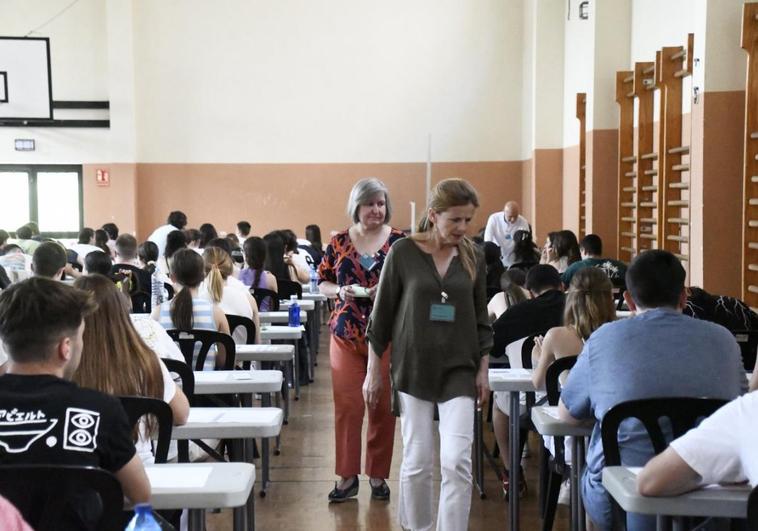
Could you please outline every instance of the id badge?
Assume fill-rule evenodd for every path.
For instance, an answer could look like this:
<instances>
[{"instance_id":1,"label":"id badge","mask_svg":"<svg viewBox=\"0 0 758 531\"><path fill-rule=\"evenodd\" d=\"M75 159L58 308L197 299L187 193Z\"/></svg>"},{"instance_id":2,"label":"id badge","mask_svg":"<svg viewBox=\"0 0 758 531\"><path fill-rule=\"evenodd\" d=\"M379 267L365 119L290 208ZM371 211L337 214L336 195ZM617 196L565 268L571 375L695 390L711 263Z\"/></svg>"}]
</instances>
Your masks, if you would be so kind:
<instances>
[{"instance_id":1,"label":"id badge","mask_svg":"<svg viewBox=\"0 0 758 531\"><path fill-rule=\"evenodd\" d=\"M438 322L455 322L455 305L444 303L439 303L437 304L431 304L430 311L430 320Z\"/></svg>"}]
</instances>

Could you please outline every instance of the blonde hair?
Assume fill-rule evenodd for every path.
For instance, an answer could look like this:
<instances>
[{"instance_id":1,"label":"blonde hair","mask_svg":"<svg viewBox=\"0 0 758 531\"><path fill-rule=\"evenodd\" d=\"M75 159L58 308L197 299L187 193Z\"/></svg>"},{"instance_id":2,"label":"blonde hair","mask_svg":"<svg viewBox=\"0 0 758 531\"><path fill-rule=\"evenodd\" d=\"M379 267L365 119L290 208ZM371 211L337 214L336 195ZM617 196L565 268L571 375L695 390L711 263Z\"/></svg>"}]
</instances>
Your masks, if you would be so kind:
<instances>
[{"instance_id":1,"label":"blonde hair","mask_svg":"<svg viewBox=\"0 0 758 531\"><path fill-rule=\"evenodd\" d=\"M479 201L477 191L471 184L461 178L450 178L439 182L431 191L428 208L437 213L441 213L453 207L470 205L479 208ZM464 268L472 279L476 278L477 262L477 253L475 244L470 238L464 237L458 245L458 253ZM424 216L418 225L418 233L411 237L417 241L428 241L431 237L434 226L428 216Z\"/></svg>"},{"instance_id":2,"label":"blonde hair","mask_svg":"<svg viewBox=\"0 0 758 531\"><path fill-rule=\"evenodd\" d=\"M612 296L612 284L606 273L601 269L593 267L585 267L577 272L573 277L566 295L564 318L564 325L573 328L579 337L585 340L598 328L603 324L615 320L616 314Z\"/></svg>"},{"instance_id":3,"label":"blonde hair","mask_svg":"<svg viewBox=\"0 0 758 531\"><path fill-rule=\"evenodd\" d=\"M221 302L226 279L233 273L233 262L230 255L224 250L218 247L209 247L204 250L203 255L208 291L214 303Z\"/></svg>"}]
</instances>

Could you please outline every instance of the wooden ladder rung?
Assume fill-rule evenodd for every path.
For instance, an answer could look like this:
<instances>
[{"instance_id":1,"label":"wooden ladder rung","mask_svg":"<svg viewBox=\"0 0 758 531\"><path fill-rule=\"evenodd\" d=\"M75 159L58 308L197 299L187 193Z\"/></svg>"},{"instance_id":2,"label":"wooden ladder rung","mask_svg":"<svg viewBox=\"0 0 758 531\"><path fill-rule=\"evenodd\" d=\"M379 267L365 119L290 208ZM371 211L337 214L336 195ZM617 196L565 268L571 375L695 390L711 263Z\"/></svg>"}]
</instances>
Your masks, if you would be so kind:
<instances>
[{"instance_id":1,"label":"wooden ladder rung","mask_svg":"<svg viewBox=\"0 0 758 531\"><path fill-rule=\"evenodd\" d=\"M684 49L677 52L675 53L670 56L670 60L675 61L680 60L684 60L686 57L686 49Z\"/></svg>"},{"instance_id":2,"label":"wooden ladder rung","mask_svg":"<svg viewBox=\"0 0 758 531\"><path fill-rule=\"evenodd\" d=\"M751 132L750 135L750 139L758 139L758 132Z\"/></svg>"},{"instance_id":3,"label":"wooden ladder rung","mask_svg":"<svg viewBox=\"0 0 758 531\"><path fill-rule=\"evenodd\" d=\"M635 92L633 91L626 94L627 99L628 98L634 98L635 96Z\"/></svg>"},{"instance_id":4,"label":"wooden ladder rung","mask_svg":"<svg viewBox=\"0 0 758 531\"><path fill-rule=\"evenodd\" d=\"M646 186L642 186L642 191L650 192L654 192L658 190L658 189L657 185L650 185Z\"/></svg>"},{"instance_id":5,"label":"wooden ladder rung","mask_svg":"<svg viewBox=\"0 0 758 531\"><path fill-rule=\"evenodd\" d=\"M649 74L655 72L655 65L653 65L649 67L642 70L642 73L645 74Z\"/></svg>"},{"instance_id":6,"label":"wooden ladder rung","mask_svg":"<svg viewBox=\"0 0 758 531\"><path fill-rule=\"evenodd\" d=\"M752 198L754 199L749 199L748 203L750 207L751 206L758 206L758 199Z\"/></svg>"},{"instance_id":7,"label":"wooden ladder rung","mask_svg":"<svg viewBox=\"0 0 758 531\"><path fill-rule=\"evenodd\" d=\"M748 285L748 291L752 293L758 293L758 286L750 285Z\"/></svg>"},{"instance_id":8,"label":"wooden ladder rung","mask_svg":"<svg viewBox=\"0 0 758 531\"><path fill-rule=\"evenodd\" d=\"M635 233L633 232L621 232L621 235L625 237L635 237Z\"/></svg>"},{"instance_id":9,"label":"wooden ladder rung","mask_svg":"<svg viewBox=\"0 0 758 531\"><path fill-rule=\"evenodd\" d=\"M678 78L682 78L687 76L691 74L690 73L689 70L685 69L677 71L674 73L674 77Z\"/></svg>"},{"instance_id":10,"label":"wooden ladder rung","mask_svg":"<svg viewBox=\"0 0 758 531\"><path fill-rule=\"evenodd\" d=\"M642 173L644 173L644 175L649 175L653 176L658 174L658 171L654 169L650 169L652 170L646 170Z\"/></svg>"},{"instance_id":11,"label":"wooden ladder rung","mask_svg":"<svg viewBox=\"0 0 758 531\"><path fill-rule=\"evenodd\" d=\"M689 241L687 236L672 235L668 235L666 238L667 240L672 241L685 242L685 243Z\"/></svg>"},{"instance_id":12,"label":"wooden ladder rung","mask_svg":"<svg viewBox=\"0 0 758 531\"><path fill-rule=\"evenodd\" d=\"M687 171L691 170L689 164L677 164L679 165L674 165L671 167L672 171Z\"/></svg>"},{"instance_id":13,"label":"wooden ladder rung","mask_svg":"<svg viewBox=\"0 0 758 531\"><path fill-rule=\"evenodd\" d=\"M639 221L642 223L653 224L657 224L657 219L655 218L641 218Z\"/></svg>"},{"instance_id":14,"label":"wooden ladder rung","mask_svg":"<svg viewBox=\"0 0 758 531\"><path fill-rule=\"evenodd\" d=\"M670 201L667 201L667 205L670 206L687 206L689 205L689 201L685 200L674 200Z\"/></svg>"},{"instance_id":15,"label":"wooden ladder rung","mask_svg":"<svg viewBox=\"0 0 758 531\"><path fill-rule=\"evenodd\" d=\"M758 249L758 242L748 242L748 248L751 249Z\"/></svg>"},{"instance_id":16,"label":"wooden ladder rung","mask_svg":"<svg viewBox=\"0 0 758 531\"><path fill-rule=\"evenodd\" d=\"M747 270L758 272L758 264L748 264L747 268L749 269Z\"/></svg>"},{"instance_id":17,"label":"wooden ladder rung","mask_svg":"<svg viewBox=\"0 0 758 531\"><path fill-rule=\"evenodd\" d=\"M630 162L636 162L636 156L633 155L631 156L622 157L621 161L627 163Z\"/></svg>"},{"instance_id":18,"label":"wooden ladder rung","mask_svg":"<svg viewBox=\"0 0 758 531\"><path fill-rule=\"evenodd\" d=\"M751 228L758 228L758 220L749 220L748 223L748 227Z\"/></svg>"},{"instance_id":19,"label":"wooden ladder rung","mask_svg":"<svg viewBox=\"0 0 758 531\"><path fill-rule=\"evenodd\" d=\"M684 154L689 153L690 146L679 146L669 149L668 152L670 154Z\"/></svg>"},{"instance_id":20,"label":"wooden ladder rung","mask_svg":"<svg viewBox=\"0 0 758 531\"><path fill-rule=\"evenodd\" d=\"M673 254L681 261L689 261L689 257L688 255L676 254L677 253Z\"/></svg>"},{"instance_id":21,"label":"wooden ladder rung","mask_svg":"<svg viewBox=\"0 0 758 531\"><path fill-rule=\"evenodd\" d=\"M751 176L751 182L754 183L758 183L758 176Z\"/></svg>"},{"instance_id":22,"label":"wooden ladder rung","mask_svg":"<svg viewBox=\"0 0 758 531\"><path fill-rule=\"evenodd\" d=\"M623 83L625 84L632 83L634 80L634 75L630 75L623 79Z\"/></svg>"},{"instance_id":23,"label":"wooden ladder rung","mask_svg":"<svg viewBox=\"0 0 758 531\"><path fill-rule=\"evenodd\" d=\"M667 222L672 224L689 225L689 219L685 218L669 218L668 217Z\"/></svg>"},{"instance_id":24,"label":"wooden ladder rung","mask_svg":"<svg viewBox=\"0 0 758 531\"><path fill-rule=\"evenodd\" d=\"M655 202L640 202L640 207L647 208L653 208L657 207L657 203Z\"/></svg>"},{"instance_id":25,"label":"wooden ladder rung","mask_svg":"<svg viewBox=\"0 0 758 531\"><path fill-rule=\"evenodd\" d=\"M640 234L639 238L651 240L656 240L657 238L657 236L652 234Z\"/></svg>"},{"instance_id":26,"label":"wooden ladder rung","mask_svg":"<svg viewBox=\"0 0 758 531\"><path fill-rule=\"evenodd\" d=\"M669 188L676 189L689 189L689 183L687 182L672 182L670 183L669 184Z\"/></svg>"},{"instance_id":27,"label":"wooden ladder rung","mask_svg":"<svg viewBox=\"0 0 758 531\"><path fill-rule=\"evenodd\" d=\"M585 208L586 204L585 203L581 203L580 206L580 208Z\"/></svg>"},{"instance_id":28,"label":"wooden ladder rung","mask_svg":"<svg viewBox=\"0 0 758 531\"><path fill-rule=\"evenodd\" d=\"M635 192L636 190L637 189L633 186L629 186L631 187L624 187L623 186L622 191L627 192Z\"/></svg>"},{"instance_id":29,"label":"wooden ladder rung","mask_svg":"<svg viewBox=\"0 0 758 531\"><path fill-rule=\"evenodd\" d=\"M622 252L623 251L626 251L631 253L634 254L636 253L636 250L634 248L628 247L621 247Z\"/></svg>"},{"instance_id":30,"label":"wooden ladder rung","mask_svg":"<svg viewBox=\"0 0 758 531\"><path fill-rule=\"evenodd\" d=\"M581 221L585 221L586 219L586 217L584 216L580 216L580 219Z\"/></svg>"},{"instance_id":31,"label":"wooden ladder rung","mask_svg":"<svg viewBox=\"0 0 758 531\"><path fill-rule=\"evenodd\" d=\"M625 172L624 175L626 177L634 177L638 174L634 171L629 171L631 172Z\"/></svg>"},{"instance_id":32,"label":"wooden ladder rung","mask_svg":"<svg viewBox=\"0 0 758 531\"><path fill-rule=\"evenodd\" d=\"M622 207L631 208L636 208L636 204L633 202L623 202L619 205Z\"/></svg>"},{"instance_id":33,"label":"wooden ladder rung","mask_svg":"<svg viewBox=\"0 0 758 531\"><path fill-rule=\"evenodd\" d=\"M635 218L633 217L620 217L621 221L626 222L630 222L634 223L635 222Z\"/></svg>"},{"instance_id":34,"label":"wooden ladder rung","mask_svg":"<svg viewBox=\"0 0 758 531\"><path fill-rule=\"evenodd\" d=\"M659 155L655 152L650 152L652 153L648 153L641 155L641 159L644 160L657 160Z\"/></svg>"}]
</instances>

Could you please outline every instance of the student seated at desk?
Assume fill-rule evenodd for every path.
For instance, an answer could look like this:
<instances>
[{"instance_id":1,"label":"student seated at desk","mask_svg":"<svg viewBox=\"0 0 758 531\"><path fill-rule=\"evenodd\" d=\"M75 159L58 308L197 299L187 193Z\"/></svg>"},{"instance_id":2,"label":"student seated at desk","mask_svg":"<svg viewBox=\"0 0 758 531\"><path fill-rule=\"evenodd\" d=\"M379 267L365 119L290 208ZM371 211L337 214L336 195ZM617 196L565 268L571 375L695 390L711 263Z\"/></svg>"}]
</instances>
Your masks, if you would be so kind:
<instances>
[{"instance_id":1,"label":"student seated at desk","mask_svg":"<svg viewBox=\"0 0 758 531\"><path fill-rule=\"evenodd\" d=\"M493 296L489 301L487 306L489 318L494 321L498 318L509 308L519 303L526 301L528 292L514 282L510 271L503 271L500 276L499 281L500 291Z\"/></svg>"},{"instance_id":2,"label":"student seated at desk","mask_svg":"<svg viewBox=\"0 0 758 531\"><path fill-rule=\"evenodd\" d=\"M176 386L163 362L140 338L128 316L129 299L104 275L94 274L79 278L75 283L75 287L91 294L99 309L85 318L84 346L79 366L72 379L81 386L117 396L140 396L162 399L172 408L174 426L186 423L189 413L189 403L182 390ZM136 443L138 453L144 464L154 463L149 435L156 429L151 418L140 427L139 437Z\"/></svg>"},{"instance_id":3,"label":"student seated at desk","mask_svg":"<svg viewBox=\"0 0 758 531\"><path fill-rule=\"evenodd\" d=\"M722 326L684 316L681 312L686 300L684 267L672 253L661 250L650 250L637 255L627 270L625 300L636 316L631 319L622 319L602 326L589 337L562 390L558 412L564 422L575 424L584 419L596 420L590 443L582 483L582 495L588 516L601 529L609 529L611 525L611 505L609 496L602 484L604 460L600 429L603 416L614 405L631 400L658 397L708 397L732 400L748 387L739 348L733 336ZM622 424L619 433L622 464L629 466L643 466L653 455L647 432L635 422ZM628 530L649 529L653 524L650 517L628 514Z\"/></svg>"},{"instance_id":4,"label":"student seated at desk","mask_svg":"<svg viewBox=\"0 0 758 531\"><path fill-rule=\"evenodd\" d=\"M94 390L81 388L69 380L78 367L83 346L84 320L97 309L89 294L65 284L42 278L33 278L14 285L0 294L0 340L5 343L11 358L7 374L0 376L0 416L6 428L0 431L0 464L38 464L91 466L103 468L114 474L121 484L124 494L134 503L149 502L150 485L131 438L131 431L125 412L117 399ZM60 517L60 529L92 529L97 517L90 514L97 506L87 493L68 493L70 503ZM14 425L24 429L24 435L13 429Z\"/></svg>"},{"instance_id":5,"label":"student seated at desk","mask_svg":"<svg viewBox=\"0 0 758 531\"><path fill-rule=\"evenodd\" d=\"M246 265L240 272L239 279L246 287L254 289L266 289L276 293L278 289L276 278L272 273L264 269L264 265L267 259L267 251L266 244L262 238L258 237L250 237L243 242L243 249ZM270 311L273 302L267 298L262 301L260 311Z\"/></svg>"},{"instance_id":6,"label":"student seated at desk","mask_svg":"<svg viewBox=\"0 0 758 531\"><path fill-rule=\"evenodd\" d=\"M755 421L758 416L758 393L748 393L722 407L698 426L672 442L666 450L648 462L638 476L637 483L640 494L647 496L674 496L697 488L705 484L749 482L753 486L758 485L758 425Z\"/></svg>"},{"instance_id":7,"label":"student seated at desk","mask_svg":"<svg viewBox=\"0 0 758 531\"><path fill-rule=\"evenodd\" d=\"M223 312L219 307L200 296L200 286L205 277L205 272L203 258L194 251L185 248L175 252L172 258L172 279L178 290L172 300L162 303L158 308L153 308L151 316L166 329L175 329L187 331L194 329L201 329L218 331L229 334L228 322ZM217 353L213 347L208 353L204 366L204 370L212 370L216 367L223 367L225 360L225 352L220 348Z\"/></svg>"},{"instance_id":8,"label":"student seated at desk","mask_svg":"<svg viewBox=\"0 0 758 531\"><path fill-rule=\"evenodd\" d=\"M103 253L90 253L85 257L84 266L84 270L86 274L98 274L106 276L110 275L113 263L109 254Z\"/></svg>"}]
</instances>

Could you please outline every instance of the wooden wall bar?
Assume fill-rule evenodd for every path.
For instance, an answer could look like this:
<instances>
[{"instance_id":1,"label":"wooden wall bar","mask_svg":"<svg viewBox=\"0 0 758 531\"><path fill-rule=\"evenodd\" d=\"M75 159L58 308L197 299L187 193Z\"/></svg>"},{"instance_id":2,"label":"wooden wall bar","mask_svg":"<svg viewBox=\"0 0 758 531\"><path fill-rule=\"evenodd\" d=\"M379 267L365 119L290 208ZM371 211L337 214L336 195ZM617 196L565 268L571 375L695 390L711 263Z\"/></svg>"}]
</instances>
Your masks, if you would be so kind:
<instances>
[{"instance_id":1,"label":"wooden wall bar","mask_svg":"<svg viewBox=\"0 0 758 531\"><path fill-rule=\"evenodd\" d=\"M577 93L576 104L576 116L579 121L580 126L579 131L579 231L579 239L583 238L587 233L587 214L591 200L587 193L586 180L586 135L587 131L586 122L586 93Z\"/></svg>"},{"instance_id":2,"label":"wooden wall bar","mask_svg":"<svg viewBox=\"0 0 758 531\"><path fill-rule=\"evenodd\" d=\"M649 249L656 248L657 236L656 228L657 222L657 207L656 196L651 188L658 173L653 164L658 155L654 151L654 95L652 90L648 90L648 86L654 85L654 62L649 62L635 62L633 92L638 101L637 128L636 205L636 230L637 252Z\"/></svg>"},{"instance_id":3,"label":"wooden wall bar","mask_svg":"<svg viewBox=\"0 0 758 531\"><path fill-rule=\"evenodd\" d=\"M619 106L620 115L618 141L618 245L617 254L620 259L629 263L636 253L636 181L634 145L634 94L632 90L634 78L634 71L617 71L616 76L616 101Z\"/></svg>"},{"instance_id":4,"label":"wooden wall bar","mask_svg":"<svg viewBox=\"0 0 758 531\"><path fill-rule=\"evenodd\" d=\"M743 9L742 48L748 51L745 112L746 116L744 166L743 204L742 287L742 298L753 310L758 309L758 3L746 3Z\"/></svg>"}]
</instances>

